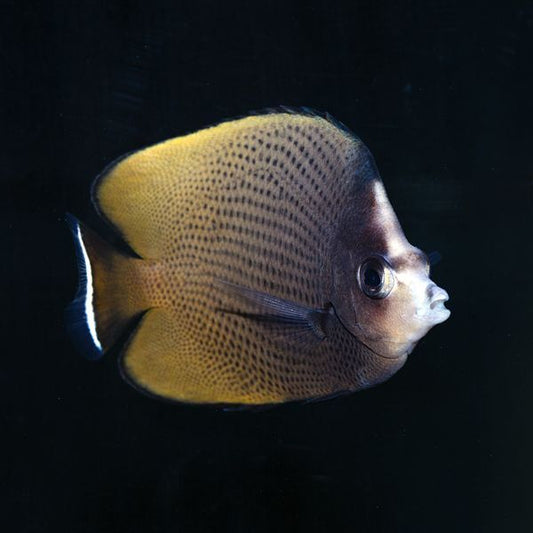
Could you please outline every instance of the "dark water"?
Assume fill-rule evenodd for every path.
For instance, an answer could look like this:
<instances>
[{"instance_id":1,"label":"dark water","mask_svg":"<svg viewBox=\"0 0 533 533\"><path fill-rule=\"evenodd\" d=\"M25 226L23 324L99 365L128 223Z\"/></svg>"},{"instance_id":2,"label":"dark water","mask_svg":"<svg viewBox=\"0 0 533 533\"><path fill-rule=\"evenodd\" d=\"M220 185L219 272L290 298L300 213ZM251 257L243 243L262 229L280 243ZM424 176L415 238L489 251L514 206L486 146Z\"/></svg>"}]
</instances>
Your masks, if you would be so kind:
<instances>
[{"instance_id":1,"label":"dark water","mask_svg":"<svg viewBox=\"0 0 533 533\"><path fill-rule=\"evenodd\" d=\"M366 532L531 531L533 366L529 330L532 317L531 244L532 177L532 2L386 1L249 3L136 1L100 2L3 2L2 63L2 174L2 360L0 373L2 441L2 521L6 531L133 532L238 532L305 531ZM312 405L293 405L256 413L168 405L141 396L120 379L113 357L94 364L80 358L64 334L62 311L75 291L76 275L71 240L62 217L67 210L90 220L89 184L108 162L125 152L252 110L279 104L306 105L331 112L361 136L374 153L393 204L410 241L428 251L438 250L444 258L434 269L434 279L451 293L452 318L424 338L402 371L382 386L341 399Z\"/></svg>"}]
</instances>

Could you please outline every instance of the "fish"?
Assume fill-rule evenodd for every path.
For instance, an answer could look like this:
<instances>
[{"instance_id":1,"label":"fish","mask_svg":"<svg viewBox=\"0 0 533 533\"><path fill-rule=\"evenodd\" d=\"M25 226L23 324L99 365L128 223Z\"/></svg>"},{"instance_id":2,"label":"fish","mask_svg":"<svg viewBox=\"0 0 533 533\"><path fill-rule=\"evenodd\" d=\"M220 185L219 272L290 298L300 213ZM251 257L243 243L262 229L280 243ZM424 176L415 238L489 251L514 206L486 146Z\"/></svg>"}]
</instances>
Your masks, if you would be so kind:
<instances>
[{"instance_id":1,"label":"fish","mask_svg":"<svg viewBox=\"0 0 533 533\"><path fill-rule=\"evenodd\" d=\"M86 356L97 360L110 350L116 351L122 376L137 389L153 397L183 403L256 406L322 399L362 390L386 381L402 367L419 340L434 326L449 318L448 294L430 279L428 256L408 242L391 205L371 152L356 135L329 115L303 109L282 108L231 120L128 154L105 169L92 184L92 201L107 230L97 232L69 214L79 266L79 287L74 300L67 309L69 330Z\"/></svg>"}]
</instances>

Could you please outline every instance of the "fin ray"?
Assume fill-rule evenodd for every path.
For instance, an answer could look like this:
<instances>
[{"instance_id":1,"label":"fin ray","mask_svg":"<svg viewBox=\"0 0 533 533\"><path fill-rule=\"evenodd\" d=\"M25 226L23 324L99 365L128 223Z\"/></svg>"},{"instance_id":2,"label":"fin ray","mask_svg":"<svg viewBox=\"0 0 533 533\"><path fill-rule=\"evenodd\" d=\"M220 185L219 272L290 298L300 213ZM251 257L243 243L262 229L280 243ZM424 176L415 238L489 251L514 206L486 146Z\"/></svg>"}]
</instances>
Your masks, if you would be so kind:
<instances>
[{"instance_id":1,"label":"fin ray","mask_svg":"<svg viewBox=\"0 0 533 533\"><path fill-rule=\"evenodd\" d=\"M236 308L224 308L219 310L237 315L266 324L288 328L289 332L283 334L283 336L291 336L295 339L307 333L311 334L319 341L326 339L326 323L330 314L330 309L313 309L291 301L222 280L216 280L215 284L240 303Z\"/></svg>"},{"instance_id":2,"label":"fin ray","mask_svg":"<svg viewBox=\"0 0 533 533\"><path fill-rule=\"evenodd\" d=\"M74 299L67 307L65 311L65 319L68 333L75 343L79 345L84 356L88 359L95 360L101 358L103 354L102 346L97 334L93 303L93 280L92 269L87 251L82 238L79 220L67 212L65 219L73 235L78 268L78 288Z\"/></svg>"},{"instance_id":3,"label":"fin ray","mask_svg":"<svg viewBox=\"0 0 533 533\"><path fill-rule=\"evenodd\" d=\"M139 290L140 282L140 267L141 259L130 257L119 251L71 215L67 215L66 220L73 234L78 263L79 285L75 298L66 310L67 329L84 354L89 359L98 359L121 338L124 332L140 314L149 307L143 292Z\"/></svg>"}]
</instances>

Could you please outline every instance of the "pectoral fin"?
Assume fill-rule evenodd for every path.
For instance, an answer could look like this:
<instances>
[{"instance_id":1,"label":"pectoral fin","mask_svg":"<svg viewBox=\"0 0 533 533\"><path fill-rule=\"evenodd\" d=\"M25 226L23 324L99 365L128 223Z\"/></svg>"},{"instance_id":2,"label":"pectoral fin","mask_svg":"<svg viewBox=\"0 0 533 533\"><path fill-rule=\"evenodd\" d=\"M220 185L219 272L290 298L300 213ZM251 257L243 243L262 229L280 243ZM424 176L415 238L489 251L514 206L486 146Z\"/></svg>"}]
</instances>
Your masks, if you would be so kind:
<instances>
[{"instance_id":1,"label":"pectoral fin","mask_svg":"<svg viewBox=\"0 0 533 533\"><path fill-rule=\"evenodd\" d=\"M221 280L216 280L214 284L227 295L228 304L219 308L219 311L234 314L262 324L284 336L294 338L311 336L315 342L324 340L327 335L327 326L330 319L333 315L331 306L317 309L308 307L273 295L248 288Z\"/></svg>"}]
</instances>

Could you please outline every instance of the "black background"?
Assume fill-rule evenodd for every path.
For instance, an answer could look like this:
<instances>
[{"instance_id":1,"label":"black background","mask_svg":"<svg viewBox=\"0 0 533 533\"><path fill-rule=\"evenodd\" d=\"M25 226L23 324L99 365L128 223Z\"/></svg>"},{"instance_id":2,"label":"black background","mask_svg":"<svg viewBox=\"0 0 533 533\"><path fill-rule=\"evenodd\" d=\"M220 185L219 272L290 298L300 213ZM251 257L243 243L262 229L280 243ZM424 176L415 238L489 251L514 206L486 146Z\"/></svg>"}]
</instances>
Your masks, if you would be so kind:
<instances>
[{"instance_id":1,"label":"black background","mask_svg":"<svg viewBox=\"0 0 533 533\"><path fill-rule=\"evenodd\" d=\"M354 532L532 531L532 401L531 296L532 129L531 124L533 6L531 2L385 1L243 2L114 1L104 2L2 2L2 210L2 343L0 371L2 523L4 531L135 532L219 532L321 531ZM428 251L438 250L444 258L434 269L434 279L451 293L452 318L429 333L397 376L377 388L325 403L286 406L261 412L224 412L212 408L170 405L144 397L121 380L113 357L92 364L79 356L64 334L63 309L75 292L76 274L71 238L64 222L65 210L90 219L89 188L92 180L107 163L125 152L253 110L280 104L306 105L330 112L362 137L375 155L393 205L411 242Z\"/></svg>"}]
</instances>

